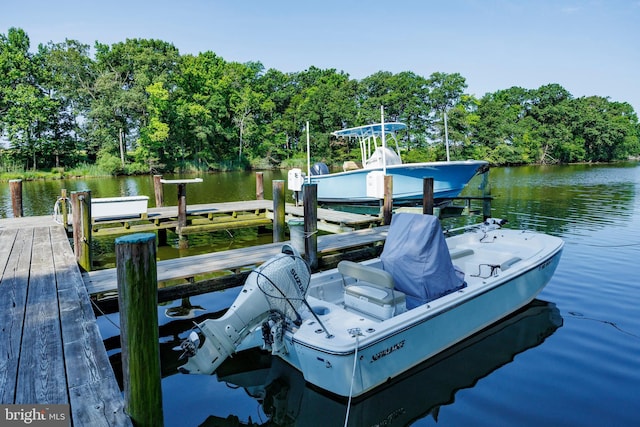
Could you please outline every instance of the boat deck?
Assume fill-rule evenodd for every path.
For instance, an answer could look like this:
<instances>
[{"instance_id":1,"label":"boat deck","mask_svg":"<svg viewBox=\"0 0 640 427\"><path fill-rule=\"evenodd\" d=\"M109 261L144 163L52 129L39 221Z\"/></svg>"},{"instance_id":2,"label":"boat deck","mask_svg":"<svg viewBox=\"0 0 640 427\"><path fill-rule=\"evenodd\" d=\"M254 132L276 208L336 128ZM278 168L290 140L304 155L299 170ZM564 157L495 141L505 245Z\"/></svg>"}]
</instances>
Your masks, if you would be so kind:
<instances>
[{"instance_id":1,"label":"boat deck","mask_svg":"<svg viewBox=\"0 0 640 427\"><path fill-rule=\"evenodd\" d=\"M0 222L0 323L2 327L0 340L0 404L69 404L73 426L87 425L133 425L124 412L124 401L108 358L84 284L65 232L59 225L33 227L33 222L26 220L13 222Z\"/></svg>"}]
</instances>

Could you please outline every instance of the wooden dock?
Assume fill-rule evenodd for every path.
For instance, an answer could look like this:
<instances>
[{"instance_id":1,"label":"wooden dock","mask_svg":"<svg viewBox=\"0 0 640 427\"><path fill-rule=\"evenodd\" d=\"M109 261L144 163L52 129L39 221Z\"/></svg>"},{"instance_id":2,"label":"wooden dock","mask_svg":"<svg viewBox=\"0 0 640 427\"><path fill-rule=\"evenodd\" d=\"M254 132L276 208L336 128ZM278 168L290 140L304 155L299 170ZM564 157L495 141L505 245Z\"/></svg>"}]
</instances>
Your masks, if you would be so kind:
<instances>
[{"instance_id":1,"label":"wooden dock","mask_svg":"<svg viewBox=\"0 0 640 427\"><path fill-rule=\"evenodd\" d=\"M0 221L0 324L3 330L0 339L0 404L69 404L73 425L111 426L133 425L124 412L124 402L97 326L93 310L66 234L60 225L43 226L43 217Z\"/></svg>"},{"instance_id":2,"label":"wooden dock","mask_svg":"<svg viewBox=\"0 0 640 427\"><path fill-rule=\"evenodd\" d=\"M240 228L271 225L273 218L274 201L268 200L250 200L242 201L191 205L187 206L187 224L180 229L183 235ZM178 226L178 206L149 208L145 217L117 218L94 220L92 226L92 234L97 237L102 236L118 235L139 232L151 232L168 229L175 230ZM318 229L324 231L335 233L354 230L382 222L380 218L376 216L334 211L330 209L318 208ZM287 219L303 217L303 207L290 204L286 204L285 211Z\"/></svg>"},{"instance_id":3,"label":"wooden dock","mask_svg":"<svg viewBox=\"0 0 640 427\"><path fill-rule=\"evenodd\" d=\"M0 339L0 404L70 404L72 424L98 426L133 425L124 411L124 401L106 352L96 321L89 293L116 293L116 268L81 274L64 228L49 217L27 217L23 218L0 219L0 324L2 328ZM263 245L158 262L159 300L175 299L241 284L252 268L278 253L286 242ZM386 237L387 227L374 227L318 237L318 253L322 266L329 266L342 258L359 259L378 255ZM296 207L292 205L290 215L299 214ZM168 283L178 281L177 286L161 287ZM354 221L362 220L363 216L353 216Z\"/></svg>"},{"instance_id":4,"label":"wooden dock","mask_svg":"<svg viewBox=\"0 0 640 427\"><path fill-rule=\"evenodd\" d=\"M159 303L223 289L242 284L252 267L258 266L271 257L281 252L282 246L291 242L285 241L187 257L157 261L158 293ZM319 236L317 241L320 266L324 268L332 267L341 259L357 260L373 257L379 254L388 231L388 226L381 226L337 234ZM112 268L82 273L89 294L96 299L115 297L117 293L116 268Z\"/></svg>"}]
</instances>

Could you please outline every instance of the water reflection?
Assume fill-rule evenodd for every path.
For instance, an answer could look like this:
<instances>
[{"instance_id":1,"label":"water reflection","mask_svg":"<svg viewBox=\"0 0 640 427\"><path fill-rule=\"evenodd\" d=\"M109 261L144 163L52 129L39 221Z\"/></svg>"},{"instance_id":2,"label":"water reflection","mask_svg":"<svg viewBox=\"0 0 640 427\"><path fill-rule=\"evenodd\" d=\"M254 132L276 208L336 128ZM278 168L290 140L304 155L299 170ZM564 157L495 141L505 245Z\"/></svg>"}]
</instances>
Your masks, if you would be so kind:
<instances>
[{"instance_id":1,"label":"water reflection","mask_svg":"<svg viewBox=\"0 0 640 427\"><path fill-rule=\"evenodd\" d=\"M523 309L457 345L442 354L407 372L399 378L352 403L349 412L348 426L382 425L407 425L416 420L430 415L437 421L439 407L452 403L458 390L475 386L476 382L502 366L511 362L517 354L539 345L562 325L563 321L558 309L551 303L536 300ZM233 387L242 387L248 394L259 402L268 420L264 423L240 422L243 417L232 414L215 414L208 417L200 426L244 425L249 426L278 426L343 425L347 411L347 403L330 397L306 384L302 375L279 358L254 350L241 353L225 361L218 370L217 378Z\"/></svg>"}]
</instances>

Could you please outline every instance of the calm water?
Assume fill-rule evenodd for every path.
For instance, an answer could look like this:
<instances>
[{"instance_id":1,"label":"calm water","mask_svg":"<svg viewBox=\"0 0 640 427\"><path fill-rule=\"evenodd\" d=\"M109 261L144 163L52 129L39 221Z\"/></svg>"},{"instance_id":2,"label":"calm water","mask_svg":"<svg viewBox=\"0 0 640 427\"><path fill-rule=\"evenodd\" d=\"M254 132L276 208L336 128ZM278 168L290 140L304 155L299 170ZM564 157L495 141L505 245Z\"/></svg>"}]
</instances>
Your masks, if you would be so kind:
<instances>
[{"instance_id":1,"label":"calm water","mask_svg":"<svg viewBox=\"0 0 640 427\"><path fill-rule=\"evenodd\" d=\"M557 272L535 303L428 364L419 367L404 378L352 406L349 425L480 426L640 426L640 285L638 280L640 252L640 165L497 168L491 171L494 216L508 219L508 227L533 229L560 236L567 242ZM166 426L233 425L344 425L346 406L305 387L299 375L280 366L267 360L247 362L238 357L226 365L223 377L176 374L178 352L174 350L194 319L178 320L169 316L191 311L201 319L230 305L238 290L190 298L160 307L164 411ZM98 322L115 366L119 357L118 329L109 322L118 323L117 315L101 316ZM246 195L239 194L238 186L220 176L221 187L202 196L202 202L211 201L228 185L234 188L227 201L255 197L249 174ZM114 187L121 190L98 195L136 194L142 187L138 180L121 180ZM195 192L195 185L188 188L188 201Z\"/></svg>"}]
</instances>

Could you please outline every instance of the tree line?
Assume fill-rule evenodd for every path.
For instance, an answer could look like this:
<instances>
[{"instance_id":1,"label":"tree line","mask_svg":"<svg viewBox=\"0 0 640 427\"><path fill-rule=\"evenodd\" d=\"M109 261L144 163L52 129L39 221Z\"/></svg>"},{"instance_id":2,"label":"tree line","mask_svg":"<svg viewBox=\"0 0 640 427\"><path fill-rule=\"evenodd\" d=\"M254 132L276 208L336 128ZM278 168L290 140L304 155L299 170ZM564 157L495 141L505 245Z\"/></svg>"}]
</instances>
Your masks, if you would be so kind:
<instances>
[{"instance_id":1,"label":"tree line","mask_svg":"<svg viewBox=\"0 0 640 427\"><path fill-rule=\"evenodd\" d=\"M334 165L357 157L357 142L332 138L331 131L380 121L380 106L384 106L385 121L403 121L408 128L400 134L404 160L410 162L445 159L444 119L446 114L451 159L487 159L494 165L614 161L640 156L640 126L632 105L597 96L575 98L559 84L549 84L536 89L513 87L478 97L465 93L467 83L461 74L436 72L426 78L409 71L394 74L383 70L360 80L351 79L345 72L311 67L304 71L288 73L266 68L259 62L229 62L212 52L182 55L171 43L149 39L131 39L111 45L96 42L93 48L76 40L42 44L32 54L28 35L22 29L12 28L0 36L0 130L4 144L0 144L0 165L17 165L26 169L66 168L85 163L97 165L113 174L241 168L291 167L306 157L306 122L310 125L312 159Z\"/></svg>"}]
</instances>

